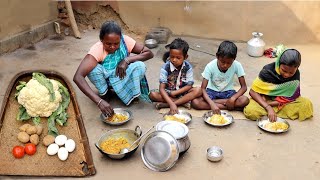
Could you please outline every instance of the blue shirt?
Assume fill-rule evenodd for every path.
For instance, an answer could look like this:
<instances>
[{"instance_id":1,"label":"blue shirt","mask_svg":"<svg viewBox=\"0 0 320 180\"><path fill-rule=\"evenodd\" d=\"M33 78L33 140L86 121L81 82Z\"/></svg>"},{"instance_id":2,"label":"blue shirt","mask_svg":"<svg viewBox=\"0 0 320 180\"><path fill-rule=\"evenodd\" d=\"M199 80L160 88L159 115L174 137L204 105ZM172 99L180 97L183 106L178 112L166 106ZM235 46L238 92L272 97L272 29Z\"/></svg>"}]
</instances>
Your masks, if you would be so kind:
<instances>
[{"instance_id":1,"label":"blue shirt","mask_svg":"<svg viewBox=\"0 0 320 180\"><path fill-rule=\"evenodd\" d=\"M193 85L194 82L193 77L193 73L192 66L189 62L185 60L182 65L181 69L179 70L169 61L166 62L162 67L160 73L160 83L162 83L166 84L166 85L165 89L170 90L177 90L187 85Z\"/></svg>"},{"instance_id":2,"label":"blue shirt","mask_svg":"<svg viewBox=\"0 0 320 180\"><path fill-rule=\"evenodd\" d=\"M234 85L233 80L235 74L238 78L245 75L245 73L241 63L236 60L234 60L234 61L230 67L225 73L220 71L218 67L217 61L219 60L215 59L214 60L207 64L202 74L203 78L207 79L208 83L207 88L220 92L223 91L234 90Z\"/></svg>"}]
</instances>

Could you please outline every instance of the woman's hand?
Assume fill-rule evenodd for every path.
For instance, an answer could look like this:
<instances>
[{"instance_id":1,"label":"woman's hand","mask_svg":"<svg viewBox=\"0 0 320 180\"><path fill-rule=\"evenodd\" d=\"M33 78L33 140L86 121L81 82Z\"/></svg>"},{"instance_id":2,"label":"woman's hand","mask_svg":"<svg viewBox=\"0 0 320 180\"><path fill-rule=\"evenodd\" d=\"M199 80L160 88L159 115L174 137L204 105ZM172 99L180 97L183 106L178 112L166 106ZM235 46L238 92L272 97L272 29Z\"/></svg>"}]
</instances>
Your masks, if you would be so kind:
<instances>
[{"instance_id":1,"label":"woman's hand","mask_svg":"<svg viewBox=\"0 0 320 180\"><path fill-rule=\"evenodd\" d=\"M226 106L228 110L233 110L235 105L235 101L232 97L230 98L226 101L225 106Z\"/></svg>"},{"instance_id":2,"label":"woman's hand","mask_svg":"<svg viewBox=\"0 0 320 180\"><path fill-rule=\"evenodd\" d=\"M177 106L173 103L170 105L170 109L169 114L173 114L172 115L174 114L178 114L178 110Z\"/></svg>"},{"instance_id":3,"label":"woman's hand","mask_svg":"<svg viewBox=\"0 0 320 180\"><path fill-rule=\"evenodd\" d=\"M214 114L219 114L220 116L221 112L218 106L214 104L211 106L211 110L212 110Z\"/></svg>"},{"instance_id":4,"label":"woman's hand","mask_svg":"<svg viewBox=\"0 0 320 180\"><path fill-rule=\"evenodd\" d=\"M271 106L269 104L266 108L266 109L268 113L268 117L270 122L276 122L277 118L277 116L275 112Z\"/></svg>"},{"instance_id":5,"label":"woman's hand","mask_svg":"<svg viewBox=\"0 0 320 180\"><path fill-rule=\"evenodd\" d=\"M123 79L126 75L126 70L128 66L127 62L125 60L121 60L123 61L120 61L116 69L116 76L117 76L121 79Z\"/></svg>"},{"instance_id":6,"label":"woman's hand","mask_svg":"<svg viewBox=\"0 0 320 180\"><path fill-rule=\"evenodd\" d=\"M99 108L104 115L108 116L112 116L114 113L113 109L109 103L102 99L101 103L98 105Z\"/></svg>"}]
</instances>

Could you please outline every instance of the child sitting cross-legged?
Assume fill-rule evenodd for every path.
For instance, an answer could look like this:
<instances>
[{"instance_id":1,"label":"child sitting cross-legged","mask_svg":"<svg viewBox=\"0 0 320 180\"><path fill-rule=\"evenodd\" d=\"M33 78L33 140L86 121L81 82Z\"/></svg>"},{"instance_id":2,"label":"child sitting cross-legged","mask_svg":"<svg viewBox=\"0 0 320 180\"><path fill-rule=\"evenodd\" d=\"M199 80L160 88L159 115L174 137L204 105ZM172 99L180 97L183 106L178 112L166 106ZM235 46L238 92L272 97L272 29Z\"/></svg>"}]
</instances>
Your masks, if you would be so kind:
<instances>
[{"instance_id":1,"label":"child sitting cross-legged","mask_svg":"<svg viewBox=\"0 0 320 180\"><path fill-rule=\"evenodd\" d=\"M192 107L199 110L212 110L216 114L221 114L220 110L224 109L231 110L242 110L249 102L248 98L242 94L246 93L247 88L244 76L245 75L244 70L241 64L236 59L237 52L237 48L235 44L229 41L223 41L219 46L218 50L216 54L217 59L215 59L206 65L204 72L202 73L203 79L201 87L203 96L195 99L192 102ZM234 90L233 79L236 74L239 81L241 88L237 91Z\"/></svg>"},{"instance_id":2,"label":"child sitting cross-legged","mask_svg":"<svg viewBox=\"0 0 320 180\"><path fill-rule=\"evenodd\" d=\"M179 38L177 38L171 43L165 46L170 50L164 56L164 60L166 60L168 55L168 59L162 67L160 73L160 79L159 92L150 92L149 96L152 101L156 102L156 109L166 108L170 108L170 114L175 114L179 112L177 106L182 105L186 105L190 110L191 106L190 101L197 97L201 96L201 89L193 87L194 82L193 77L193 73L192 66L187 60L188 56L187 51L188 53L189 46L187 42Z\"/></svg>"}]
</instances>

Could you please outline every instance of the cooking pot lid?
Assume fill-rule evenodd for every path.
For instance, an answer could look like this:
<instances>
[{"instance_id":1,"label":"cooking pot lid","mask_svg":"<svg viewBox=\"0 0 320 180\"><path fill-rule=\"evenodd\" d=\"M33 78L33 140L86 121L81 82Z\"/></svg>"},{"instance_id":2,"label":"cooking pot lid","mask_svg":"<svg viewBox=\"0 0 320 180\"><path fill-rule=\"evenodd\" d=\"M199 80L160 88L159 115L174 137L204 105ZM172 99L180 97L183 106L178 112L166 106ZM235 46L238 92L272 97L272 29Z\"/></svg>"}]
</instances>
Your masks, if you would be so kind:
<instances>
[{"instance_id":1,"label":"cooking pot lid","mask_svg":"<svg viewBox=\"0 0 320 180\"><path fill-rule=\"evenodd\" d=\"M165 131L169 133L177 139L180 139L184 137L188 134L189 129L188 128L185 124L179 122L173 121L160 121L156 126L156 130Z\"/></svg>"},{"instance_id":2,"label":"cooking pot lid","mask_svg":"<svg viewBox=\"0 0 320 180\"><path fill-rule=\"evenodd\" d=\"M178 144L176 140L172 135L167 132L163 131L157 131L150 133L146 138L142 146L141 152L141 156L144 163L149 169L156 171L166 171L173 167L177 160L178 160L179 154L179 149Z\"/></svg>"}]
</instances>

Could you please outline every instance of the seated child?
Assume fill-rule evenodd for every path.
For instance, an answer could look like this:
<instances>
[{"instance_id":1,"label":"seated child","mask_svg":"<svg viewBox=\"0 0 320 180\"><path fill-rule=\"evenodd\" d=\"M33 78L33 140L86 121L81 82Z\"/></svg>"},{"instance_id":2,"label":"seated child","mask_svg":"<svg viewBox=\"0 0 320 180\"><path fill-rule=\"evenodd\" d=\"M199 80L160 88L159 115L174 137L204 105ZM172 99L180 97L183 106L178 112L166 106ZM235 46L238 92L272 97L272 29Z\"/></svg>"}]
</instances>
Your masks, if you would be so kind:
<instances>
[{"instance_id":1,"label":"seated child","mask_svg":"<svg viewBox=\"0 0 320 180\"><path fill-rule=\"evenodd\" d=\"M156 109L166 108L170 107L170 114L175 114L179 112L177 106L189 103L189 107L191 108L190 101L195 98L201 96L201 89L192 87L194 82L193 77L193 72L191 64L187 60L188 56L187 51L188 53L189 46L187 42L179 38L177 38L171 43L166 46L166 48L169 48L169 53L165 53L169 55L169 59L162 67L160 73L160 79L159 92L150 92L149 96L151 100L156 102ZM168 58L164 56L165 59Z\"/></svg>"},{"instance_id":2,"label":"seated child","mask_svg":"<svg viewBox=\"0 0 320 180\"><path fill-rule=\"evenodd\" d=\"M244 70L241 64L235 59L237 54L237 48L235 44L229 41L223 41L219 46L218 50L216 54L217 59L215 59L206 65L204 72L202 73L203 79L201 87L203 96L198 98L192 101L192 107L196 109L203 110L212 110L216 114L220 114L220 109L235 110L241 110L247 105L249 101L247 97L242 95L246 92L247 88L244 76L245 75ZM237 92L234 90L233 81L234 75L237 75L241 88Z\"/></svg>"},{"instance_id":3,"label":"seated child","mask_svg":"<svg viewBox=\"0 0 320 180\"><path fill-rule=\"evenodd\" d=\"M267 114L270 121L276 121L277 117L293 119L298 119L301 121L309 118L313 116L313 106L310 100L300 96L300 73L298 69L301 63L301 55L296 49L287 49L279 55L275 62L265 65L253 83L250 92L251 97L250 102L244 109L244 115L249 119L256 120Z\"/></svg>"}]
</instances>

